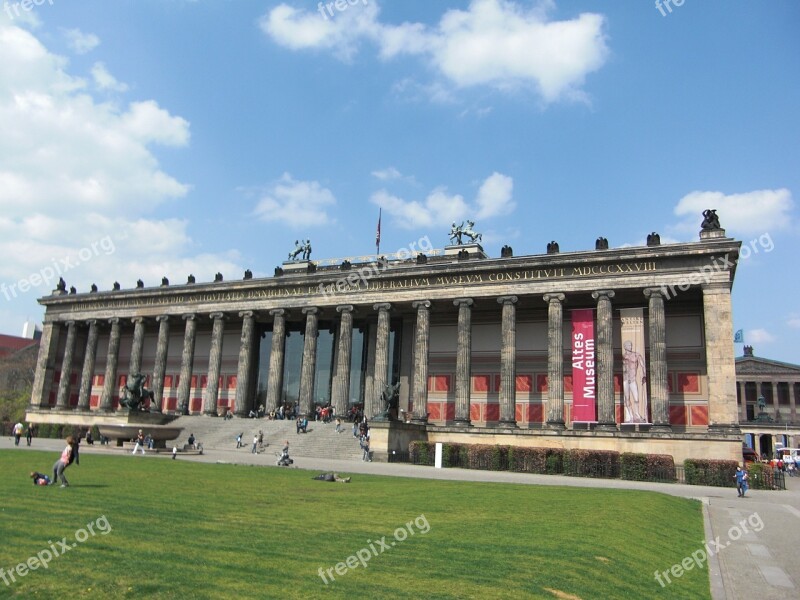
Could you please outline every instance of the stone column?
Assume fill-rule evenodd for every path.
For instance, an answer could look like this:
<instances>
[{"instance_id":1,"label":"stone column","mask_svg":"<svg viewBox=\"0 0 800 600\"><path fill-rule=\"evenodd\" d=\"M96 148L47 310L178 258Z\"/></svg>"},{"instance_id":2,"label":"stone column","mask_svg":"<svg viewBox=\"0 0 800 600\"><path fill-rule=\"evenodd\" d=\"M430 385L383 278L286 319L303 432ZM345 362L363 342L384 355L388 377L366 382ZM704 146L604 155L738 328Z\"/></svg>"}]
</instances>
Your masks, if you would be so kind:
<instances>
[{"instance_id":1,"label":"stone column","mask_svg":"<svg viewBox=\"0 0 800 600\"><path fill-rule=\"evenodd\" d=\"M643 293L648 299L649 347L650 359L648 377L650 385L650 395L653 426L650 431L657 432L670 432L668 387L667 382L667 372L665 318L664 296L661 288L646 288Z\"/></svg>"},{"instance_id":2,"label":"stone column","mask_svg":"<svg viewBox=\"0 0 800 600\"><path fill-rule=\"evenodd\" d=\"M597 370L598 422L596 429L603 431L617 431L615 410L613 378L614 359L613 346L613 319L611 299L616 294L611 290L599 290L592 293L592 297L597 301L597 344L596 348Z\"/></svg>"},{"instance_id":3,"label":"stone column","mask_svg":"<svg viewBox=\"0 0 800 600\"><path fill-rule=\"evenodd\" d=\"M741 383L737 381L736 385L737 391L737 400L739 411L739 422L743 423L747 421L747 414L746 383Z\"/></svg>"},{"instance_id":4,"label":"stone column","mask_svg":"<svg viewBox=\"0 0 800 600\"><path fill-rule=\"evenodd\" d=\"M191 381L193 373L193 365L195 349L197 322L195 314L186 314L182 317L185 321L185 330L181 361L181 369L177 393L177 409L180 414L184 415L189 414L190 397L191 389Z\"/></svg>"},{"instance_id":5,"label":"stone column","mask_svg":"<svg viewBox=\"0 0 800 600\"><path fill-rule=\"evenodd\" d=\"M210 416L217 416L217 407L219 387L219 379L221 367L222 351L225 315L221 312L211 313L210 317L213 321L212 335L207 378L207 384L204 402L204 407L203 414Z\"/></svg>"},{"instance_id":6,"label":"stone column","mask_svg":"<svg viewBox=\"0 0 800 600\"><path fill-rule=\"evenodd\" d=\"M365 327L366 347L367 360L365 373L364 386L364 395L363 402L365 415L371 416L372 414L375 392L374 381L375 375L376 349L377 317L370 317Z\"/></svg>"},{"instance_id":7,"label":"stone column","mask_svg":"<svg viewBox=\"0 0 800 600\"><path fill-rule=\"evenodd\" d=\"M286 312L282 309L274 309L269 312L274 319L273 323L272 340L268 378L267 403L266 408L267 412L277 410L282 400L281 396L284 362L285 340L286 333L285 322Z\"/></svg>"},{"instance_id":8,"label":"stone column","mask_svg":"<svg viewBox=\"0 0 800 600\"><path fill-rule=\"evenodd\" d=\"M378 311L378 318L375 349L375 362L372 398L367 399L365 403L372 408L368 413L369 419L381 414L384 408L381 404L381 398L388 382L389 359L390 313L391 304L387 303L374 304L374 309Z\"/></svg>"},{"instance_id":9,"label":"stone column","mask_svg":"<svg viewBox=\"0 0 800 600\"><path fill-rule=\"evenodd\" d=\"M732 334L733 328L730 289L730 283L710 283L702 285L705 334L705 348L708 389L709 430L738 435L739 431L735 391L735 354Z\"/></svg>"},{"instance_id":10,"label":"stone column","mask_svg":"<svg viewBox=\"0 0 800 600\"><path fill-rule=\"evenodd\" d=\"M71 377L77 334L77 329L75 321L69 321L66 323L67 329L67 335L64 354L61 369L61 375L57 392L56 409L63 410L69 408L69 400L71 384Z\"/></svg>"},{"instance_id":11,"label":"stone column","mask_svg":"<svg viewBox=\"0 0 800 600\"><path fill-rule=\"evenodd\" d=\"M455 425L470 426L470 401L471 383L470 379L471 371L471 308L474 301L470 298L462 298L454 300L454 305L458 307L457 353L456 364L455 391Z\"/></svg>"},{"instance_id":12,"label":"stone column","mask_svg":"<svg viewBox=\"0 0 800 600\"><path fill-rule=\"evenodd\" d=\"M306 315L306 322L302 365L299 398L301 415L308 416L313 414L314 387L315 380L318 327L318 308L314 307L302 309L302 313Z\"/></svg>"},{"instance_id":13,"label":"stone column","mask_svg":"<svg viewBox=\"0 0 800 600\"><path fill-rule=\"evenodd\" d=\"M774 414L777 415L780 409L780 405L778 393L778 385L776 381L772 380L770 383L772 398ZM63 377L63 370L62 372L62 379Z\"/></svg>"},{"instance_id":14,"label":"stone column","mask_svg":"<svg viewBox=\"0 0 800 600\"><path fill-rule=\"evenodd\" d=\"M40 339L37 362L32 389L30 405L34 407L45 407L49 405L49 397L54 375L55 363L59 342L61 327L59 323L46 321L43 326L42 335Z\"/></svg>"},{"instance_id":15,"label":"stone column","mask_svg":"<svg viewBox=\"0 0 800 600\"><path fill-rule=\"evenodd\" d=\"M157 316L156 320L159 324L159 328L152 384L154 401L159 408L163 406L163 398L164 382L168 352L169 334L169 317L165 315Z\"/></svg>"},{"instance_id":16,"label":"stone column","mask_svg":"<svg viewBox=\"0 0 800 600\"><path fill-rule=\"evenodd\" d=\"M788 382L789 390L790 416L790 421L795 422L797 418L796 403L796 392L795 388L796 384L791 381Z\"/></svg>"},{"instance_id":17,"label":"stone column","mask_svg":"<svg viewBox=\"0 0 800 600\"><path fill-rule=\"evenodd\" d=\"M144 318L140 317L132 318L134 325L134 330L128 376L131 377L135 374L141 373L141 366L143 349L143 345L145 333Z\"/></svg>"},{"instance_id":18,"label":"stone column","mask_svg":"<svg viewBox=\"0 0 800 600\"><path fill-rule=\"evenodd\" d=\"M240 349L238 362L235 407L236 414L240 416L247 416L252 405L250 394L251 390L250 382L252 370L253 346L255 317L253 311L243 311L238 314L243 319L240 343Z\"/></svg>"},{"instance_id":19,"label":"stone column","mask_svg":"<svg viewBox=\"0 0 800 600\"><path fill-rule=\"evenodd\" d=\"M332 403L337 416L346 416L349 405L350 381L350 366L352 351L353 311L353 305L340 305L335 309L341 314L339 330L336 369L332 393Z\"/></svg>"},{"instance_id":20,"label":"stone column","mask_svg":"<svg viewBox=\"0 0 800 600\"><path fill-rule=\"evenodd\" d=\"M117 390L117 373L121 332L120 319L115 317L108 320L111 325L109 342L108 346L103 390L100 402L99 409L103 411L109 411L113 410L113 398Z\"/></svg>"},{"instance_id":21,"label":"stone column","mask_svg":"<svg viewBox=\"0 0 800 600\"><path fill-rule=\"evenodd\" d=\"M547 427L560 430L565 429L564 412L563 358L563 308L562 304L565 299L565 295L561 293L552 293L543 295L543 300L548 303L548 408Z\"/></svg>"},{"instance_id":22,"label":"stone column","mask_svg":"<svg viewBox=\"0 0 800 600\"><path fill-rule=\"evenodd\" d=\"M89 410L94 373L97 344L99 335L99 331L96 318L86 321L89 327L81 378L78 404L77 408L80 410Z\"/></svg>"},{"instance_id":23,"label":"stone column","mask_svg":"<svg viewBox=\"0 0 800 600\"><path fill-rule=\"evenodd\" d=\"M412 307L417 310L416 321L413 374L412 379L412 421L418 423L427 423L428 373L430 330L430 313L431 301L425 300L412 302Z\"/></svg>"},{"instance_id":24,"label":"stone column","mask_svg":"<svg viewBox=\"0 0 800 600\"><path fill-rule=\"evenodd\" d=\"M515 327L516 319L515 314L516 310L515 305L518 299L516 296L504 296L496 299L502 306L502 318L501 322L502 336L501 359L500 375L501 379L499 396L500 410L500 425L504 427L516 427L516 331Z\"/></svg>"}]
</instances>

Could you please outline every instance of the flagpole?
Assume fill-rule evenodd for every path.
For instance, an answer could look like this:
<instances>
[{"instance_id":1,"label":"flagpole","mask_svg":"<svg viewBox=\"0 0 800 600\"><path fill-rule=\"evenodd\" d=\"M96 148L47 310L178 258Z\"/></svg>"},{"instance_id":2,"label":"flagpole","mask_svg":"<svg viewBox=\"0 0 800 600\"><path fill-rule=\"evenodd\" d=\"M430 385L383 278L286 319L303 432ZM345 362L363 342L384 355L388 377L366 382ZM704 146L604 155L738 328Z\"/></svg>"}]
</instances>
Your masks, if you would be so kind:
<instances>
[{"instance_id":1,"label":"flagpole","mask_svg":"<svg viewBox=\"0 0 800 600\"><path fill-rule=\"evenodd\" d=\"M380 246L381 230L381 226L382 208L379 208L379 218L377 227L376 238L376 254L380 256Z\"/></svg>"}]
</instances>

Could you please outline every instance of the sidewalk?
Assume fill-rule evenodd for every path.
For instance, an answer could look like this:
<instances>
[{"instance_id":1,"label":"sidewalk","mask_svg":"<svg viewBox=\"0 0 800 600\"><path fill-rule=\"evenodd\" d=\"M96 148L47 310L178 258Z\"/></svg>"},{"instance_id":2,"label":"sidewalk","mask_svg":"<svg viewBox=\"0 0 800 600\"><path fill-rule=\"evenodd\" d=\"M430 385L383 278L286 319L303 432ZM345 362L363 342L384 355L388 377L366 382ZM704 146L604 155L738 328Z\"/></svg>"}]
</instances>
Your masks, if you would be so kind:
<instances>
[{"instance_id":1,"label":"sidewalk","mask_svg":"<svg viewBox=\"0 0 800 600\"><path fill-rule=\"evenodd\" d=\"M568 477L561 476L454 469L438 469L407 464L333 460L293 456L294 467L316 472L334 471L340 474L365 474L429 479L643 490L696 499L703 501L707 543L714 551L714 539L719 545L719 552L709 556L709 568L712 596L716 600L784 600L788 598L800 598L800 564L795 549L800 538L800 478L787 477L787 491L750 490L745 498L738 498L735 488L725 488ZM179 460L190 460L198 462L258 465L275 467L277 447L269 447L261 454L253 455L248 448L224 450L207 449L203 455L179 456ZM122 451L113 447L81 444L81 455L100 454L124 455ZM63 444L61 440L34 439L31 450L61 451ZM13 439L4 436L0 441L0 449L14 448ZM171 458L168 451L157 455L152 453L144 458ZM28 450L23 439L18 451ZM679 563L683 557L677 557L674 563ZM665 571L673 565L664 565Z\"/></svg>"}]
</instances>

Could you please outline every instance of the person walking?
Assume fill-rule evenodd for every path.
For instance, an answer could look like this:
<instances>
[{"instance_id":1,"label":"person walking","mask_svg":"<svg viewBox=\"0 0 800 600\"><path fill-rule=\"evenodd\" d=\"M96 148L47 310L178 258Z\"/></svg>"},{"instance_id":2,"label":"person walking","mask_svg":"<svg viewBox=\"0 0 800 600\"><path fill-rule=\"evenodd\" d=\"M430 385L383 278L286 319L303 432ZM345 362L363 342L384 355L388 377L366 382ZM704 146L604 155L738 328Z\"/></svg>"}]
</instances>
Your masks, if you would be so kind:
<instances>
[{"instance_id":1,"label":"person walking","mask_svg":"<svg viewBox=\"0 0 800 600\"><path fill-rule=\"evenodd\" d=\"M254 434L252 450L251 452L254 454L257 454L258 440L258 433Z\"/></svg>"},{"instance_id":2,"label":"person walking","mask_svg":"<svg viewBox=\"0 0 800 600\"><path fill-rule=\"evenodd\" d=\"M736 472L734 476L736 480L737 485L738 497L745 497L745 494L748 489L748 483L747 485L748 476L747 472L742 469L743 468L737 466Z\"/></svg>"},{"instance_id":3,"label":"person walking","mask_svg":"<svg viewBox=\"0 0 800 600\"><path fill-rule=\"evenodd\" d=\"M336 433L339 434L342 432L342 424L341 419L337 417L336 420Z\"/></svg>"},{"instance_id":4,"label":"person walking","mask_svg":"<svg viewBox=\"0 0 800 600\"><path fill-rule=\"evenodd\" d=\"M66 441L67 445L62 452L59 459L53 464L53 477L51 481L51 485L54 485L60 477L61 483L61 488L65 488L69 486L69 483L64 474L64 470L71 464L73 457L73 446L74 440L72 436L67 436Z\"/></svg>"},{"instance_id":5,"label":"person walking","mask_svg":"<svg viewBox=\"0 0 800 600\"><path fill-rule=\"evenodd\" d=\"M31 446L33 434L33 424L29 423L28 426L26 433L26 438L27 446Z\"/></svg>"},{"instance_id":6,"label":"person walking","mask_svg":"<svg viewBox=\"0 0 800 600\"><path fill-rule=\"evenodd\" d=\"M135 445L133 450L131 454L134 455L136 454L137 450L141 449L142 455L145 455L145 442L143 432L140 428L137 435L135 439Z\"/></svg>"},{"instance_id":7,"label":"person walking","mask_svg":"<svg viewBox=\"0 0 800 600\"><path fill-rule=\"evenodd\" d=\"M18 446L23 430L23 425L21 422L17 422L14 426L13 430L13 434L15 442L15 446Z\"/></svg>"}]
</instances>

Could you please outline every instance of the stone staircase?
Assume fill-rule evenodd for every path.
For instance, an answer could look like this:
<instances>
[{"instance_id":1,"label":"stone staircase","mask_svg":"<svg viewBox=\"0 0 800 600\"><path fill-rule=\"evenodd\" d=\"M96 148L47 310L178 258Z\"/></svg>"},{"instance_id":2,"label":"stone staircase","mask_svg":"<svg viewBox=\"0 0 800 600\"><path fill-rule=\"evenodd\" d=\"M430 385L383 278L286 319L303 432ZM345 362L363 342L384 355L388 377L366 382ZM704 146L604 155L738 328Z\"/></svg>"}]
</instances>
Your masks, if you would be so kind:
<instances>
[{"instance_id":1,"label":"stone staircase","mask_svg":"<svg viewBox=\"0 0 800 600\"><path fill-rule=\"evenodd\" d=\"M217 417L197 416L181 416L170 424L184 429L178 440L179 447L183 445L192 432L205 450L213 449L236 450L236 438L239 433L243 433L242 439L243 447L238 450L244 453L251 452L253 437L259 430L263 431L264 437L265 452L269 457L281 451L285 440L290 441L290 456L347 460L360 460L362 455L357 439L352 436L352 423L343 423L343 432L337 435L334 422L326 424L319 421L309 421L307 434L297 434L294 420L247 419L235 417L229 421Z\"/></svg>"}]
</instances>

